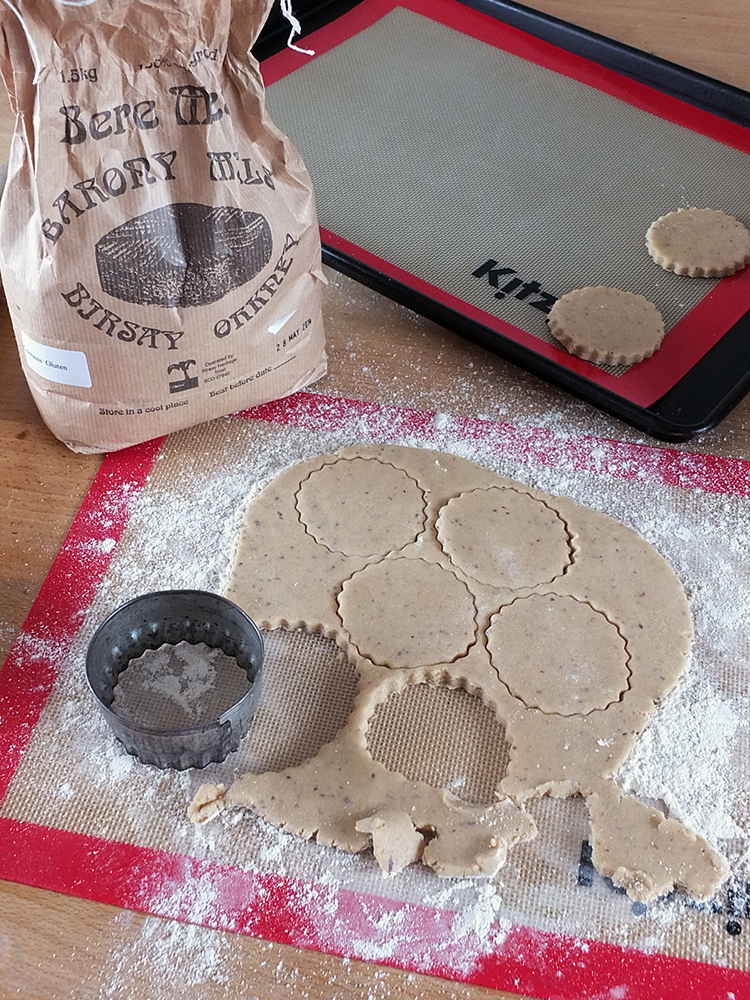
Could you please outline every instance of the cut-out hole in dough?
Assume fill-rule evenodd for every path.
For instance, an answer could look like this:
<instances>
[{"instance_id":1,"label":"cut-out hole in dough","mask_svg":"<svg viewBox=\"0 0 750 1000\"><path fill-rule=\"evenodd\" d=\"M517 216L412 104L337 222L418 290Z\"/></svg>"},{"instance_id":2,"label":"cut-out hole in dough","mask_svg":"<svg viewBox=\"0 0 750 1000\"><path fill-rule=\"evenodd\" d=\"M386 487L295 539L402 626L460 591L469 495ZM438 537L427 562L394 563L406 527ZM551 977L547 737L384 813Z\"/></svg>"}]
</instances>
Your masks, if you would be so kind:
<instances>
[{"instance_id":1,"label":"cut-out hole in dough","mask_svg":"<svg viewBox=\"0 0 750 1000\"><path fill-rule=\"evenodd\" d=\"M425 682L410 685L389 695L373 712L367 733L367 746L371 756L389 770L402 774L409 779L445 789L468 804L489 804L496 800L494 792L505 773L508 761L508 745L505 738L505 729L492 709L463 688L440 686Z\"/></svg>"},{"instance_id":2,"label":"cut-out hole in dough","mask_svg":"<svg viewBox=\"0 0 750 1000\"><path fill-rule=\"evenodd\" d=\"M394 668L417 667L451 662L465 654L476 638L475 608L474 599L465 584L452 572L436 564L419 559L396 558L369 565L345 582L339 596L339 613L353 643L361 654L379 665Z\"/></svg>"},{"instance_id":3,"label":"cut-out hole in dough","mask_svg":"<svg viewBox=\"0 0 750 1000\"><path fill-rule=\"evenodd\" d=\"M400 469L373 459L355 458L339 460L313 472L301 485L296 498L296 505L301 520L309 534L320 544L333 551L365 556L385 555L414 541L423 529L426 519L424 494L413 478Z\"/></svg>"},{"instance_id":4,"label":"cut-out hole in dough","mask_svg":"<svg viewBox=\"0 0 750 1000\"><path fill-rule=\"evenodd\" d=\"M324 745L335 738L348 721L358 689L357 674L349 659L333 640L312 632L276 629L263 632L265 654L260 683L260 696L256 712L242 750L246 770L253 773L274 772L297 766L317 754Z\"/></svg>"},{"instance_id":5,"label":"cut-out hole in dough","mask_svg":"<svg viewBox=\"0 0 750 1000\"><path fill-rule=\"evenodd\" d=\"M534 497L513 489L492 487L463 493L453 498L441 509L437 523L438 539L454 565L476 580L495 587L517 589L551 582L563 573L571 561L571 547L565 524L556 512Z\"/></svg>"},{"instance_id":6,"label":"cut-out hole in dough","mask_svg":"<svg viewBox=\"0 0 750 1000\"><path fill-rule=\"evenodd\" d=\"M547 594L518 599L494 615L487 633L487 644L492 664L512 694L526 705L546 713L570 716L603 709L620 699L629 686L629 657L624 640L615 626L600 612L572 597Z\"/></svg>"}]
</instances>

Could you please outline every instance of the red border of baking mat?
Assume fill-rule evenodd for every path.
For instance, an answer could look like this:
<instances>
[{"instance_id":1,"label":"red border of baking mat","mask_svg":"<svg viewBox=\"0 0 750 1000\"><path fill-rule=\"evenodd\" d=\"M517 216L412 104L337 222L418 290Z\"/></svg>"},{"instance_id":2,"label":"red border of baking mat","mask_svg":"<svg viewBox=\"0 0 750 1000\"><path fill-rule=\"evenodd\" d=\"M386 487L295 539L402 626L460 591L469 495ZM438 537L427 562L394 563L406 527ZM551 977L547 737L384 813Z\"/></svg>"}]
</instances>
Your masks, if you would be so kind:
<instances>
[{"instance_id":1,"label":"red border of baking mat","mask_svg":"<svg viewBox=\"0 0 750 1000\"><path fill-rule=\"evenodd\" d=\"M0 817L0 878L114 905L315 950L372 961L356 941L388 946L388 957L377 962L413 971L551 1000L625 996L630 1000L705 1000L750 996L750 973L523 927L495 927L497 942L468 963L465 940L451 946L453 924L459 914L226 865ZM0 799L6 792L89 605L103 579L112 553L90 543L122 536L135 500L148 477L163 438L106 456L0 674ZM475 418L450 417L449 434L454 441L472 442L510 459L726 495L750 497L750 462L592 437L564 438L542 428L522 427ZM241 413L236 417L324 432L350 424L355 417L363 438L402 441L406 436L426 446L438 443L442 434L432 413L303 392ZM398 911L398 931L386 918ZM371 939L381 925L383 942Z\"/></svg>"},{"instance_id":2,"label":"red border of baking mat","mask_svg":"<svg viewBox=\"0 0 750 1000\"><path fill-rule=\"evenodd\" d=\"M657 353L616 376L526 332L350 242L327 229L320 228L323 242L423 295L640 406L648 407L659 399L693 368L726 332L750 310L750 267L722 280L668 332ZM750 130L643 84L452 0L368 0L306 37L303 45L319 56L378 21L395 8L404 8L472 37L597 89L656 116L750 154ZM288 48L265 60L261 67L265 85L270 85L310 61L310 56Z\"/></svg>"}]
</instances>

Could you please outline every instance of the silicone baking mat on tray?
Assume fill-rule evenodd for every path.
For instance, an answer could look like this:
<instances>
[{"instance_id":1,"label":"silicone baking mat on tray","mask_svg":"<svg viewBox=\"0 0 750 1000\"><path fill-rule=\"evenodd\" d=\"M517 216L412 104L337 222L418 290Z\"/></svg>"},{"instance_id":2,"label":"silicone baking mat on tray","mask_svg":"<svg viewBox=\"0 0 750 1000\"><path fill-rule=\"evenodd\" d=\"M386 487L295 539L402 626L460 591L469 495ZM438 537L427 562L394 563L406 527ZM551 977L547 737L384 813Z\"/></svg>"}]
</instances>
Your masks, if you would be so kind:
<instances>
[{"instance_id":1,"label":"silicone baking mat on tray","mask_svg":"<svg viewBox=\"0 0 750 1000\"><path fill-rule=\"evenodd\" d=\"M655 265L645 249L645 233L654 219L681 207L719 207L750 225L746 195L750 181L750 130L739 123L750 111L749 96L706 80L507 3L484 3L494 17L453 0L364 0L301 42L314 56L287 48L262 62L270 112L303 154L314 183L325 253L328 262L655 435L674 440L685 439L721 418L749 387L750 269L719 281L678 276ZM545 324L550 307L564 292L589 285L611 285L647 296L661 311L668 333L655 356L628 368L599 366L570 355L552 337ZM667 84L680 91L680 99L662 89ZM705 106L688 103L695 92Z\"/></svg>"},{"instance_id":2,"label":"silicone baking mat on tray","mask_svg":"<svg viewBox=\"0 0 750 1000\"><path fill-rule=\"evenodd\" d=\"M586 437L566 438L544 430L303 393L107 457L0 674L0 877L175 919L551 1000L626 997L630 1000L725 1000L750 996L750 902L747 862L750 805L743 782L749 742L745 677L750 630L745 607L750 463ZM263 485L292 463L348 445L377 441L450 451L517 479L604 510L638 530L669 559L688 589L696 627L692 664L678 688L653 717L651 750L634 770L637 792L666 800L676 816L715 841L730 859L734 873L713 901L698 906L680 892L646 907L632 902L593 870L587 848L588 824L582 799L541 799L530 806L541 832L537 840L516 846L494 880L443 880L419 864L386 880L370 854L348 855L280 832L249 812L227 813L200 828L188 823L187 804L203 781L226 782L249 769L282 769L314 753L345 721L357 683L341 651L320 636L268 632L263 701L243 747L223 764L192 772L162 772L129 756L107 729L85 684L84 657L93 630L110 611L141 592L184 587L222 591L243 509ZM465 695L430 725L448 740L471 727L471 741L481 747L498 725L477 699ZM462 783L477 790L485 780L486 754L468 752L460 763Z\"/></svg>"}]
</instances>

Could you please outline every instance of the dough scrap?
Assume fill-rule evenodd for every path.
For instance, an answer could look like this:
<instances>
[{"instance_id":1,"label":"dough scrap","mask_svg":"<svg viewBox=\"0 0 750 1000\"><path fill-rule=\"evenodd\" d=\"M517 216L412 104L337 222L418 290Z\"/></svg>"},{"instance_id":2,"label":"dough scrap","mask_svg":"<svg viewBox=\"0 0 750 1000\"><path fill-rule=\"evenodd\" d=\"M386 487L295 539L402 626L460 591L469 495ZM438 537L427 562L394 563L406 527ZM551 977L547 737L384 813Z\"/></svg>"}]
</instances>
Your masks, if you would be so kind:
<instances>
[{"instance_id":1,"label":"dough scrap","mask_svg":"<svg viewBox=\"0 0 750 1000\"><path fill-rule=\"evenodd\" d=\"M618 881L634 899L646 900L676 884L704 899L727 877L726 862L698 836L633 799L623 798L613 779L657 706L679 680L689 651L693 628L684 589L664 557L625 525L563 497L552 497L458 457L424 449L371 444L302 462L279 475L248 505L227 594L264 628L301 627L335 638L360 678L351 714L335 738L299 766L240 777L226 792L201 790L193 807L198 816L223 807L249 807L286 831L355 853L375 843L379 864L394 870L419 852L418 837L426 839L420 860L445 877L494 875L514 844L534 837L538 831L524 804L538 795L584 795L591 814L595 864ZM509 747L508 764L490 803L469 803L426 780L388 769L368 751L367 734L373 716L390 696L416 684L447 685L476 695L498 717L497 738ZM325 468L317 486L341 485L340 462L367 474L357 487L377 496L380 479L392 486L394 468L416 484L424 500L424 526L410 542L384 555L362 554L361 538L338 534L336 552L317 542L304 526L314 521L303 485ZM500 575L485 583L468 551L479 552L460 516L475 502L463 499L479 490L482 500L519 496L519 507L555 515L530 538L528 560L518 535L509 532L519 565L534 566L533 577ZM557 645L565 655L552 661L553 685L539 685L539 662L517 671L511 684L504 681L510 631L504 627L523 611L529 653L551 657ZM589 658L578 680L569 679L570 659L582 650ZM335 508L337 497L321 489L314 499L318 509ZM540 642L549 608L556 623L552 642ZM545 536L555 544L547 566L536 539ZM572 633L561 643L559 609L574 611L563 623ZM403 513L414 533L414 505L410 500ZM397 627L393 618L406 601L408 614ZM424 774L417 755L409 774ZM602 646L588 645L597 632ZM576 628L587 630L581 643Z\"/></svg>"},{"instance_id":2,"label":"dough scrap","mask_svg":"<svg viewBox=\"0 0 750 1000\"><path fill-rule=\"evenodd\" d=\"M615 786L609 786L591 795L587 800L592 826L592 860L597 869L627 891L632 898L647 902L669 892L674 886L687 888L696 899L705 900L712 896L717 885L729 875L729 867L725 859L710 847L704 839L696 835L675 820L666 818L662 812L621 793Z\"/></svg>"},{"instance_id":3,"label":"dough scrap","mask_svg":"<svg viewBox=\"0 0 750 1000\"><path fill-rule=\"evenodd\" d=\"M744 268L750 261L750 231L734 217L720 210L691 208L675 210L657 219L649 228L646 235L646 247L653 260L663 268L681 275L718 278L730 275Z\"/></svg>"},{"instance_id":4,"label":"dough scrap","mask_svg":"<svg viewBox=\"0 0 750 1000\"><path fill-rule=\"evenodd\" d=\"M198 824L206 822L218 815L225 808L225 786L221 784L206 784L200 786L190 805L188 812L188 817L193 823Z\"/></svg>"},{"instance_id":5,"label":"dough scrap","mask_svg":"<svg viewBox=\"0 0 750 1000\"><path fill-rule=\"evenodd\" d=\"M424 845L424 835L415 828L407 812L401 810L383 809L378 814L358 820L355 825L355 830L371 835L374 856L382 871L388 875L395 874L422 857Z\"/></svg>"},{"instance_id":6,"label":"dough scrap","mask_svg":"<svg viewBox=\"0 0 750 1000\"><path fill-rule=\"evenodd\" d=\"M665 333L664 322L656 306L643 296L616 288L596 286L576 289L564 295L554 303L548 318L549 331L569 352L585 360L600 364L619 365L631 365L652 356L660 345Z\"/></svg>"}]
</instances>

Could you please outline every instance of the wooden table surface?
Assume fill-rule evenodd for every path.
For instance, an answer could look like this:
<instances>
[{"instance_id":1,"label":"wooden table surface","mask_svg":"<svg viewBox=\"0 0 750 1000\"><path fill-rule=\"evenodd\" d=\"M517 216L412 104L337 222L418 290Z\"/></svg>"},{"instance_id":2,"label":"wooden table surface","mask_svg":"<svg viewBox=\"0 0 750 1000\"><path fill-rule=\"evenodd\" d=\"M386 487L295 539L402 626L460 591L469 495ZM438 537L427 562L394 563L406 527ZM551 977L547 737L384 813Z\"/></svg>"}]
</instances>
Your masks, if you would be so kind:
<instances>
[{"instance_id":1,"label":"wooden table surface","mask_svg":"<svg viewBox=\"0 0 750 1000\"><path fill-rule=\"evenodd\" d=\"M0 999L156 1000L177 995L204 1000L232 995L243 998L332 998L507 998L511 996L247 938L188 926L0 881ZM642 435L494 356L331 271L326 306L329 372L316 388L329 394L552 428L568 434L584 433L627 441L639 440ZM53 437L38 416L22 374L5 303L0 306L0 510L0 663L6 655L40 587L99 466L101 457L74 455ZM750 87L750 6L743 0L535 0L536 8L746 90ZM685 446L688 450L750 459L750 396L718 428ZM12 123L3 99L0 117L0 160L4 160Z\"/></svg>"}]
</instances>

